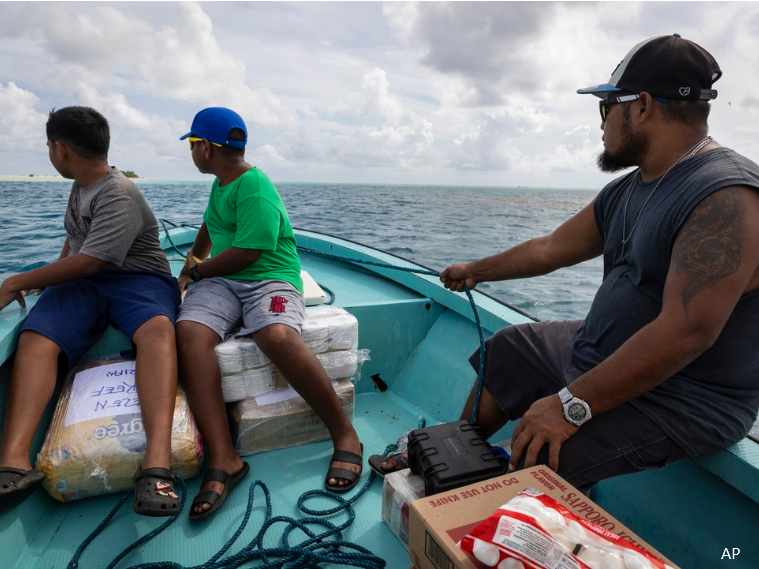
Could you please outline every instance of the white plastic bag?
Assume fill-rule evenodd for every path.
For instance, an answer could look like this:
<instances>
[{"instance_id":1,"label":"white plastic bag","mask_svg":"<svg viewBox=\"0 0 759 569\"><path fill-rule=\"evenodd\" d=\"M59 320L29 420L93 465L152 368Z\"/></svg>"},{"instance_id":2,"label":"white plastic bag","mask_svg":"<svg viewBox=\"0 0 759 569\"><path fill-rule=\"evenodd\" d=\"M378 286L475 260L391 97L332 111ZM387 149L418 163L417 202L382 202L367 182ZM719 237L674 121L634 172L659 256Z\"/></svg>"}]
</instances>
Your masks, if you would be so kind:
<instances>
[{"instance_id":1,"label":"white plastic bag","mask_svg":"<svg viewBox=\"0 0 759 569\"><path fill-rule=\"evenodd\" d=\"M513 498L465 536L458 545L462 549L487 566L499 569L520 569L537 567L543 569L672 569L664 561L607 530L572 513L555 500L533 489L527 489Z\"/></svg>"}]
</instances>

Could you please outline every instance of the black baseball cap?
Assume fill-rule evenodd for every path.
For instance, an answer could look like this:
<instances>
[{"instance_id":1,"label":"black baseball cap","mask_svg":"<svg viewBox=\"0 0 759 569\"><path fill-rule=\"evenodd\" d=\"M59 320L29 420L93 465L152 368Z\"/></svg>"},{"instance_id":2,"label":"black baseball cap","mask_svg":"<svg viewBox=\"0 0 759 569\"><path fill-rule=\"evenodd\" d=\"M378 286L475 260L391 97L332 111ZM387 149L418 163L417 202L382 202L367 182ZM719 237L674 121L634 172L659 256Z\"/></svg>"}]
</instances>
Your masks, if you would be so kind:
<instances>
[{"instance_id":1,"label":"black baseball cap","mask_svg":"<svg viewBox=\"0 0 759 569\"><path fill-rule=\"evenodd\" d=\"M694 42L684 39L678 34L649 38L633 47L617 67L606 84L597 85L578 90L578 94L593 94L603 99L622 91L638 94L644 91L655 97L669 99L702 100L716 99L718 92L710 87L723 75L716 61L708 52Z\"/></svg>"}]
</instances>

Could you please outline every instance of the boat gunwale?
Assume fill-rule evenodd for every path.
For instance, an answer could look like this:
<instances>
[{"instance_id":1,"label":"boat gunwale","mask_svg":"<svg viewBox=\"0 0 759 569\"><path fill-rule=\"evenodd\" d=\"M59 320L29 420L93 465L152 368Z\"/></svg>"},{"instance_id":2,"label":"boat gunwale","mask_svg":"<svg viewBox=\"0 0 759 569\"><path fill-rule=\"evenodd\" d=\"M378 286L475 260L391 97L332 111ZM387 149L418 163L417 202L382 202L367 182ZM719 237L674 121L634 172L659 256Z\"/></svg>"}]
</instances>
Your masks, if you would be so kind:
<instances>
[{"instance_id":1,"label":"boat gunwale","mask_svg":"<svg viewBox=\"0 0 759 569\"><path fill-rule=\"evenodd\" d=\"M394 257L421 268L429 271L438 272L437 270L428 266L394 253L391 253L373 246L364 244L360 242L336 235L324 232L316 231L297 227L293 227L294 230L298 231L318 234L337 239L376 251L389 256ZM486 297L536 322L540 322L540 319L526 311L511 304L491 294L481 290L475 289L477 293ZM357 259L356 263L361 263Z\"/></svg>"},{"instance_id":2,"label":"boat gunwale","mask_svg":"<svg viewBox=\"0 0 759 569\"><path fill-rule=\"evenodd\" d=\"M746 437L731 447L694 459L695 463L720 478L727 484L733 487L754 501L759 503L759 443ZM348 250L355 250L351 245L360 247L404 262L423 269L434 270L398 255L342 237L316 231L299 228L293 228L301 234L309 234L344 242ZM198 230L194 228L178 227L167 231L159 230L159 238L164 249L171 249L165 233L181 237L175 245L181 246L192 242ZM18 330L25 319L25 316L10 325L12 330L0 339L0 353L7 352L0 365L5 364L15 350ZM478 294L520 315L538 321L535 317L491 295L475 290L473 294ZM383 274L390 269L374 268L367 266L365 268L425 296L429 296L407 282L401 282ZM455 293L445 288L440 281L434 281L417 274L421 282L434 285L462 302L468 302ZM503 317L488 311L490 316L503 321L504 325L510 324ZM462 311L454 309L450 304L431 299L463 315ZM185 241L182 234L192 235L193 239ZM467 315L468 319L473 320L472 315ZM4 319L0 312L0 321ZM359 267L361 260L356 260Z\"/></svg>"}]
</instances>

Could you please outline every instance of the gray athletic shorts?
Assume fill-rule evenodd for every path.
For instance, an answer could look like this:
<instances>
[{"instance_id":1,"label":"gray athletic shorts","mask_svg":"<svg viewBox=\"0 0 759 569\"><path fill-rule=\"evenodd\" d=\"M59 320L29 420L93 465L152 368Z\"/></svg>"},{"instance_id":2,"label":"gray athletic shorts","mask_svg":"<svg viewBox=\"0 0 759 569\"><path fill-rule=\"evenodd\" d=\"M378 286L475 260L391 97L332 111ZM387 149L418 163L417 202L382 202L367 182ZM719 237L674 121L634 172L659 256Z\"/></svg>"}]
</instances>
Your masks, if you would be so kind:
<instances>
[{"instance_id":1,"label":"gray athletic shorts","mask_svg":"<svg viewBox=\"0 0 759 569\"><path fill-rule=\"evenodd\" d=\"M238 326L243 327L233 335L240 337L252 334L272 324L285 324L300 333L305 313L305 303L303 294L291 284L280 280L254 281L233 280L220 277L205 278L189 287L179 311L177 322L188 321L203 324L218 334L222 341Z\"/></svg>"},{"instance_id":2,"label":"gray athletic shorts","mask_svg":"<svg viewBox=\"0 0 759 569\"><path fill-rule=\"evenodd\" d=\"M582 320L519 324L502 329L486 341L486 356L484 386L510 421L518 421L536 400L553 395L580 377L583 373L574 362L571 353L573 335ZM670 463L688 457L687 453L648 416L628 402L602 414L593 417L561 446L558 474L584 493L601 480L619 475L661 468ZM548 445L538 453L537 464L548 464ZM476 372L479 368L479 348L468 360Z\"/></svg>"}]
</instances>

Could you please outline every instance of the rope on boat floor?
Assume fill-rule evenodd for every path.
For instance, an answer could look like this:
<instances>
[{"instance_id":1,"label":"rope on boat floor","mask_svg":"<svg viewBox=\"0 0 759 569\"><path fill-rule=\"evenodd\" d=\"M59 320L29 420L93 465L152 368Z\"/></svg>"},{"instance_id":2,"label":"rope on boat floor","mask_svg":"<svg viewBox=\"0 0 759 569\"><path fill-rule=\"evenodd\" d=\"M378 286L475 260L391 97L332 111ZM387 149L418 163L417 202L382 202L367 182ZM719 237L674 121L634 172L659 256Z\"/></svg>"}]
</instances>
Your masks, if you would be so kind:
<instances>
[{"instance_id":1,"label":"rope on boat floor","mask_svg":"<svg viewBox=\"0 0 759 569\"><path fill-rule=\"evenodd\" d=\"M256 565L256 569L280 569L286 565L291 569L316 569L320 563L330 563L370 569L384 569L386 561L375 555L369 550L357 544L343 540L342 534L355 520L356 514L353 506L362 496L372 483L375 473L370 469L366 481L357 493L349 499L322 489L307 491L300 496L297 503L299 509L308 516L300 520L289 516L272 516L272 502L268 488L261 480L250 483L246 510L238 529L219 551L203 564L187 567L173 561L149 562L133 566L129 569L233 569L255 561L262 561L263 564ZM260 530L252 540L237 553L223 558L245 529L251 515L257 487L263 491L266 507L265 518ZM106 568L112 569L127 555L164 531L180 516L186 503L187 487L182 477L177 476L182 494L179 510L163 524L124 549ZM81 544L68 564L67 569L79 569L79 559L89 544L100 534L133 492L127 491L106 517ZM282 547L265 548L263 544L267 531L277 523L287 524L282 533ZM337 506L322 510L311 509L305 505L308 500L320 496L336 501ZM349 517L341 524L336 525L324 518L345 511ZM307 536L306 540L296 544L290 544L290 535L297 528ZM316 533L308 526L320 525L326 529L320 533ZM387 446L383 454L387 455L397 449L395 444ZM425 426L425 418L419 421L419 429Z\"/></svg>"}]
</instances>

